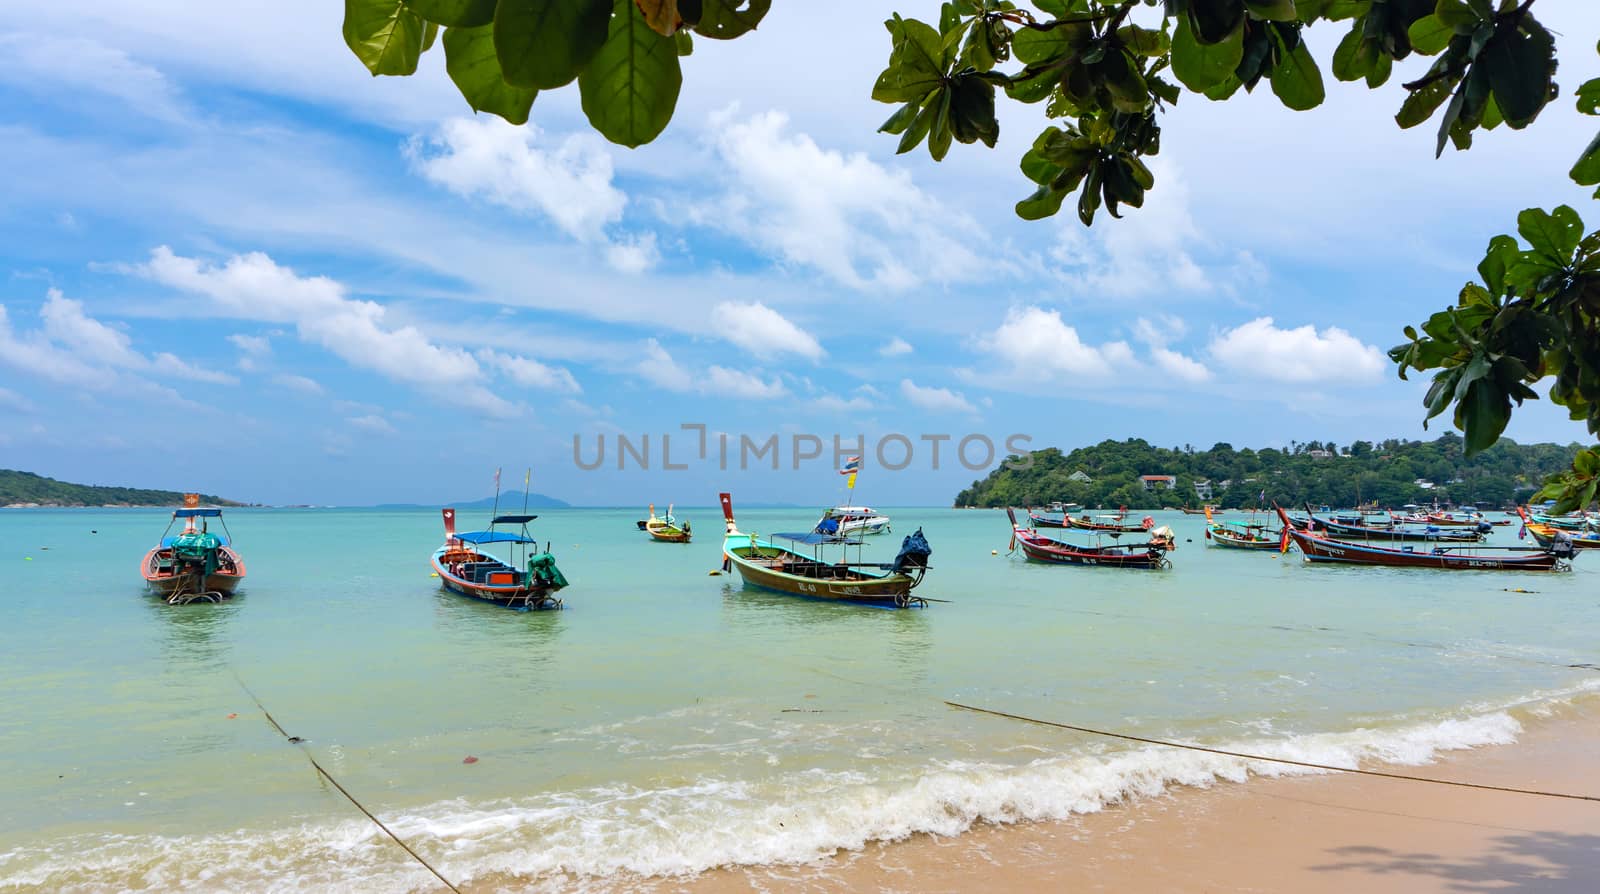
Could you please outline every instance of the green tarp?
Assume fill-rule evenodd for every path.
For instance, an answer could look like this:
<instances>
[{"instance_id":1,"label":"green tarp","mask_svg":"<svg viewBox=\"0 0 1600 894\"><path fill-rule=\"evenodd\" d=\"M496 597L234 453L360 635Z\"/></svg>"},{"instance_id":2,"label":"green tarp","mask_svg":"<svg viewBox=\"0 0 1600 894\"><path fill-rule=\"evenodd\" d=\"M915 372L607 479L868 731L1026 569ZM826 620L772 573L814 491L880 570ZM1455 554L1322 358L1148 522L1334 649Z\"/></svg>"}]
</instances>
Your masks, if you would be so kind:
<instances>
[{"instance_id":1,"label":"green tarp","mask_svg":"<svg viewBox=\"0 0 1600 894\"><path fill-rule=\"evenodd\" d=\"M531 578L547 585L553 590L558 590L564 588L568 585L568 581L557 566L553 555L547 551L531 557L528 562L528 571Z\"/></svg>"}]
</instances>

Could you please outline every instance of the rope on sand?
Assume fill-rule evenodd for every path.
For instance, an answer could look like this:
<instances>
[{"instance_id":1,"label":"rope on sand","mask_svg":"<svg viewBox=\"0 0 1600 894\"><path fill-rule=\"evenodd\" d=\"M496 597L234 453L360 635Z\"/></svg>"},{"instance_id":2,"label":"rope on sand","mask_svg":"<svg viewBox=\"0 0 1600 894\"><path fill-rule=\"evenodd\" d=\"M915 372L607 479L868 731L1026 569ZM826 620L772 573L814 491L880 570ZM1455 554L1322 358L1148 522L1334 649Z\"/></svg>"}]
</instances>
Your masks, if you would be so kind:
<instances>
[{"instance_id":1,"label":"rope on sand","mask_svg":"<svg viewBox=\"0 0 1600 894\"><path fill-rule=\"evenodd\" d=\"M409 855L437 878L443 886L455 894L461 894L460 889L445 877L372 813L319 764L309 751L302 749L302 753L318 773L330 783L380 829ZM252 690L235 674L236 681L261 711L268 723L291 744L302 744L304 739L289 734L272 716Z\"/></svg>"},{"instance_id":2,"label":"rope on sand","mask_svg":"<svg viewBox=\"0 0 1600 894\"><path fill-rule=\"evenodd\" d=\"M1121 740L1196 751L1248 760L1283 764L1314 769L1465 788L1581 801L1600 802L1600 796L1543 791L1424 777L1382 771L1336 766L1246 753L1138 736L1034 718L945 700L944 704L950 707L1050 727Z\"/></svg>"}]
</instances>

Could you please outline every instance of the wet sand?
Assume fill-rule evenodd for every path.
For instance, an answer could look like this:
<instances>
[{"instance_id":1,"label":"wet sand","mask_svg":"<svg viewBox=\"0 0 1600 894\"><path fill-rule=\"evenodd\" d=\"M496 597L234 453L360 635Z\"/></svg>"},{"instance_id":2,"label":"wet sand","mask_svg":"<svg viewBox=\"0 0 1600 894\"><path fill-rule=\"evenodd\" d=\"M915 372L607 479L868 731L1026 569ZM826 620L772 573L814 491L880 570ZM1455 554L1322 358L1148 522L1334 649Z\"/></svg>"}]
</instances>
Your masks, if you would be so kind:
<instances>
[{"instance_id":1,"label":"wet sand","mask_svg":"<svg viewBox=\"0 0 1600 894\"><path fill-rule=\"evenodd\" d=\"M1600 891L1600 802L1553 799L1343 774L1252 779L1246 784L1220 783L1205 789L1180 789L1067 820L1006 826L984 824L957 838L923 836L840 855L804 866L729 869L643 887L705 894L758 891L775 892L1045 890L1051 891L1518 892L1593 894ZM1416 776L1600 796L1600 706L1591 704L1539 719L1522 718L1524 730L1516 744L1449 753L1429 766L1383 768Z\"/></svg>"}]
</instances>

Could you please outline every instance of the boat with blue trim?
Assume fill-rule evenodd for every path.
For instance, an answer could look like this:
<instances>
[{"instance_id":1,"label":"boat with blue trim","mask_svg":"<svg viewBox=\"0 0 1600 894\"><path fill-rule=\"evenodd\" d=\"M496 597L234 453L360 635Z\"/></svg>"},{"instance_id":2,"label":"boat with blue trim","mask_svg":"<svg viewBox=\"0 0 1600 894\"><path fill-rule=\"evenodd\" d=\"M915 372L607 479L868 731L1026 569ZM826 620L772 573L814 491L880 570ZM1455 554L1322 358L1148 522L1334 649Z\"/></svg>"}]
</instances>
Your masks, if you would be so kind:
<instances>
[{"instance_id":1,"label":"boat with blue trim","mask_svg":"<svg viewBox=\"0 0 1600 894\"><path fill-rule=\"evenodd\" d=\"M1335 539L1319 531L1301 531L1290 526L1289 517L1281 508L1276 508L1295 545L1299 548L1306 562L1375 566L1406 567L1463 570L1495 570L1570 571L1574 550L1571 543L1553 543L1550 548L1530 548L1435 545L1427 549L1405 546L1393 548Z\"/></svg>"},{"instance_id":2,"label":"boat with blue trim","mask_svg":"<svg viewBox=\"0 0 1600 894\"><path fill-rule=\"evenodd\" d=\"M730 493L721 493L720 498L725 518L724 571L737 570L745 585L808 598L901 608L926 605L923 599L912 594L925 575L931 550L920 528L905 538L893 563L851 562L828 562L821 557L824 547L860 547L863 541L836 533L809 532L772 534L768 540L739 530L734 518ZM789 546L778 545L774 540L813 548L810 557Z\"/></svg>"},{"instance_id":3,"label":"boat with blue trim","mask_svg":"<svg viewBox=\"0 0 1600 894\"><path fill-rule=\"evenodd\" d=\"M198 495L185 494L185 507L175 510L157 546L147 552L141 565L141 574L149 588L172 604L185 604L196 601L220 602L231 597L245 577L246 569L243 560L231 545L231 537L221 517L221 508L200 508ZM210 519L214 519L224 528L221 535L208 531ZM185 524L180 534L170 535L171 527L181 519Z\"/></svg>"},{"instance_id":4,"label":"boat with blue trim","mask_svg":"<svg viewBox=\"0 0 1600 894\"><path fill-rule=\"evenodd\" d=\"M445 531L445 541L433 554L431 563L444 589L457 594L520 610L560 609L564 603L555 594L569 585L557 566L547 543L543 551L538 550L538 542L529 534L528 523L536 519L534 515L493 515L488 529L457 533L455 509L446 507L442 512ZM511 559L506 561L486 551L485 546L503 544ZM513 530L496 530L499 525L511 526Z\"/></svg>"}]
</instances>

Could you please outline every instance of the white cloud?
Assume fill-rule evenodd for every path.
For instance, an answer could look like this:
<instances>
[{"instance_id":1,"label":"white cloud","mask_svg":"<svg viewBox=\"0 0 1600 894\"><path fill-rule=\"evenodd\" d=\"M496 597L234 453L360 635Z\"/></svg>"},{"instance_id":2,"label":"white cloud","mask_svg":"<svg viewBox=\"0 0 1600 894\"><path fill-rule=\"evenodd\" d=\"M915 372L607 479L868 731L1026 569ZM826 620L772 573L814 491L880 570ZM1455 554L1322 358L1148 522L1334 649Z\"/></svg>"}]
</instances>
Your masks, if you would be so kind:
<instances>
[{"instance_id":1,"label":"white cloud","mask_svg":"<svg viewBox=\"0 0 1600 894\"><path fill-rule=\"evenodd\" d=\"M579 393L582 389L571 373L566 369L547 365L527 357L508 355L487 349L479 351L477 355L486 365L499 370L520 386L555 390L567 393Z\"/></svg>"},{"instance_id":2,"label":"white cloud","mask_svg":"<svg viewBox=\"0 0 1600 894\"><path fill-rule=\"evenodd\" d=\"M1151 355L1158 368L1177 378L1190 383L1198 383L1210 380L1212 376L1211 371L1202 363L1188 356L1164 347L1151 347Z\"/></svg>"},{"instance_id":3,"label":"white cloud","mask_svg":"<svg viewBox=\"0 0 1600 894\"><path fill-rule=\"evenodd\" d=\"M88 91L105 95L147 115L172 122L184 120L174 87L159 70L132 59L126 52L89 39L35 32L0 34L0 56L9 60L0 70L0 81L14 84L25 89L37 89L46 84L48 95L58 100L65 94Z\"/></svg>"},{"instance_id":4,"label":"white cloud","mask_svg":"<svg viewBox=\"0 0 1600 894\"><path fill-rule=\"evenodd\" d=\"M1168 315L1159 315L1154 322L1146 318L1139 318L1134 325L1135 336L1149 346L1152 359L1158 368L1172 376L1191 383L1207 382L1211 377L1211 371L1202 363L1167 346L1169 341L1181 338L1188 330L1187 324L1180 318Z\"/></svg>"},{"instance_id":5,"label":"white cloud","mask_svg":"<svg viewBox=\"0 0 1600 894\"><path fill-rule=\"evenodd\" d=\"M876 405L870 396L863 394L857 394L848 398L832 394L823 394L812 399L808 402L813 409L826 412L861 412L873 410Z\"/></svg>"},{"instance_id":6,"label":"white cloud","mask_svg":"<svg viewBox=\"0 0 1600 894\"><path fill-rule=\"evenodd\" d=\"M900 384L901 395L913 405L935 412L958 412L976 414L977 408L961 394L944 388L919 386L909 379L903 379Z\"/></svg>"},{"instance_id":7,"label":"white cloud","mask_svg":"<svg viewBox=\"0 0 1600 894\"><path fill-rule=\"evenodd\" d=\"M926 281L965 281L976 276L993 277L997 264L979 261L960 236L979 231L968 216L947 208L917 187L904 169L883 167L861 153L846 154L821 148L809 135L789 132L787 116L775 111L735 121L736 109L729 109L712 117L713 147L728 177L724 196L690 208L690 219L702 225L724 229L791 264L815 268L836 281L854 288L904 290Z\"/></svg>"},{"instance_id":8,"label":"white cloud","mask_svg":"<svg viewBox=\"0 0 1600 894\"><path fill-rule=\"evenodd\" d=\"M279 374L272 377L272 381L279 386L286 389L313 395L319 395L324 393L324 387L311 378L302 375L290 374Z\"/></svg>"},{"instance_id":9,"label":"white cloud","mask_svg":"<svg viewBox=\"0 0 1600 894\"><path fill-rule=\"evenodd\" d=\"M393 434L397 431L390 422L379 415L370 414L363 416L351 417L346 420L354 427L379 434Z\"/></svg>"},{"instance_id":10,"label":"white cloud","mask_svg":"<svg viewBox=\"0 0 1600 894\"><path fill-rule=\"evenodd\" d=\"M1087 377L1105 377L1134 364L1131 348L1124 341L1114 341L1096 347L1083 342L1075 328L1062 320L1059 311L1031 307L1010 309L1001 325L978 341L979 347L996 355L1009 364L1012 373L1029 377L1061 372Z\"/></svg>"},{"instance_id":11,"label":"white cloud","mask_svg":"<svg viewBox=\"0 0 1600 894\"><path fill-rule=\"evenodd\" d=\"M819 361L826 353L816 339L777 312L761 303L743 303L723 302L713 309L711 318L719 335L736 345L758 356L789 353Z\"/></svg>"},{"instance_id":12,"label":"white cloud","mask_svg":"<svg viewBox=\"0 0 1600 894\"><path fill-rule=\"evenodd\" d=\"M491 416L508 417L519 415L523 409L483 386L483 367L468 350L437 344L414 325L389 325L383 304L347 297L345 286L324 276L302 277L259 252L233 257L219 267L176 255L163 245L136 271L158 282L208 296L213 312L266 322L292 323L302 340L320 346L355 366Z\"/></svg>"},{"instance_id":13,"label":"white cloud","mask_svg":"<svg viewBox=\"0 0 1600 894\"><path fill-rule=\"evenodd\" d=\"M587 242L604 241L604 227L620 220L628 197L613 185L613 165L609 151L598 137L588 133L571 134L554 147L540 147L542 133L535 125L513 126L492 115L473 118L458 118L444 122L434 136L425 142L415 139L406 150L415 167L426 178L462 196L480 198L521 213L541 213L572 237Z\"/></svg>"},{"instance_id":14,"label":"white cloud","mask_svg":"<svg viewBox=\"0 0 1600 894\"><path fill-rule=\"evenodd\" d=\"M253 357L264 357L271 353L270 340L263 336L257 336L242 334L227 335L227 340L238 348L243 354Z\"/></svg>"},{"instance_id":15,"label":"white cloud","mask_svg":"<svg viewBox=\"0 0 1600 894\"><path fill-rule=\"evenodd\" d=\"M675 392L708 394L750 399L765 399L784 396L790 393L779 379L764 380L752 373L713 365L702 371L692 371L678 364L656 339L649 339L645 346L645 355L634 369L640 377L659 388Z\"/></svg>"},{"instance_id":16,"label":"white cloud","mask_svg":"<svg viewBox=\"0 0 1600 894\"><path fill-rule=\"evenodd\" d=\"M611 267L619 272L629 274L640 274L653 269L660 260L660 253L657 246L657 237L653 231L631 236L621 237L613 241L606 250L607 260Z\"/></svg>"},{"instance_id":17,"label":"white cloud","mask_svg":"<svg viewBox=\"0 0 1600 894\"><path fill-rule=\"evenodd\" d=\"M34 405L20 394L4 387L0 387L0 407L5 407L21 413L31 413L35 411ZM3 307L0 307L0 314L3 314Z\"/></svg>"},{"instance_id":18,"label":"white cloud","mask_svg":"<svg viewBox=\"0 0 1600 894\"><path fill-rule=\"evenodd\" d=\"M913 346L901 337L894 336L877 350L881 357L893 357L902 356L913 352Z\"/></svg>"},{"instance_id":19,"label":"white cloud","mask_svg":"<svg viewBox=\"0 0 1600 894\"><path fill-rule=\"evenodd\" d=\"M1287 382L1311 382L1332 376L1341 381L1378 380L1387 367L1387 360L1378 348L1363 343L1348 332L1337 327L1328 327L1320 332L1311 324L1288 330L1276 327L1272 317L1261 317L1215 335L1209 346L1210 353L1218 361L1234 371L1266 379Z\"/></svg>"}]
</instances>

